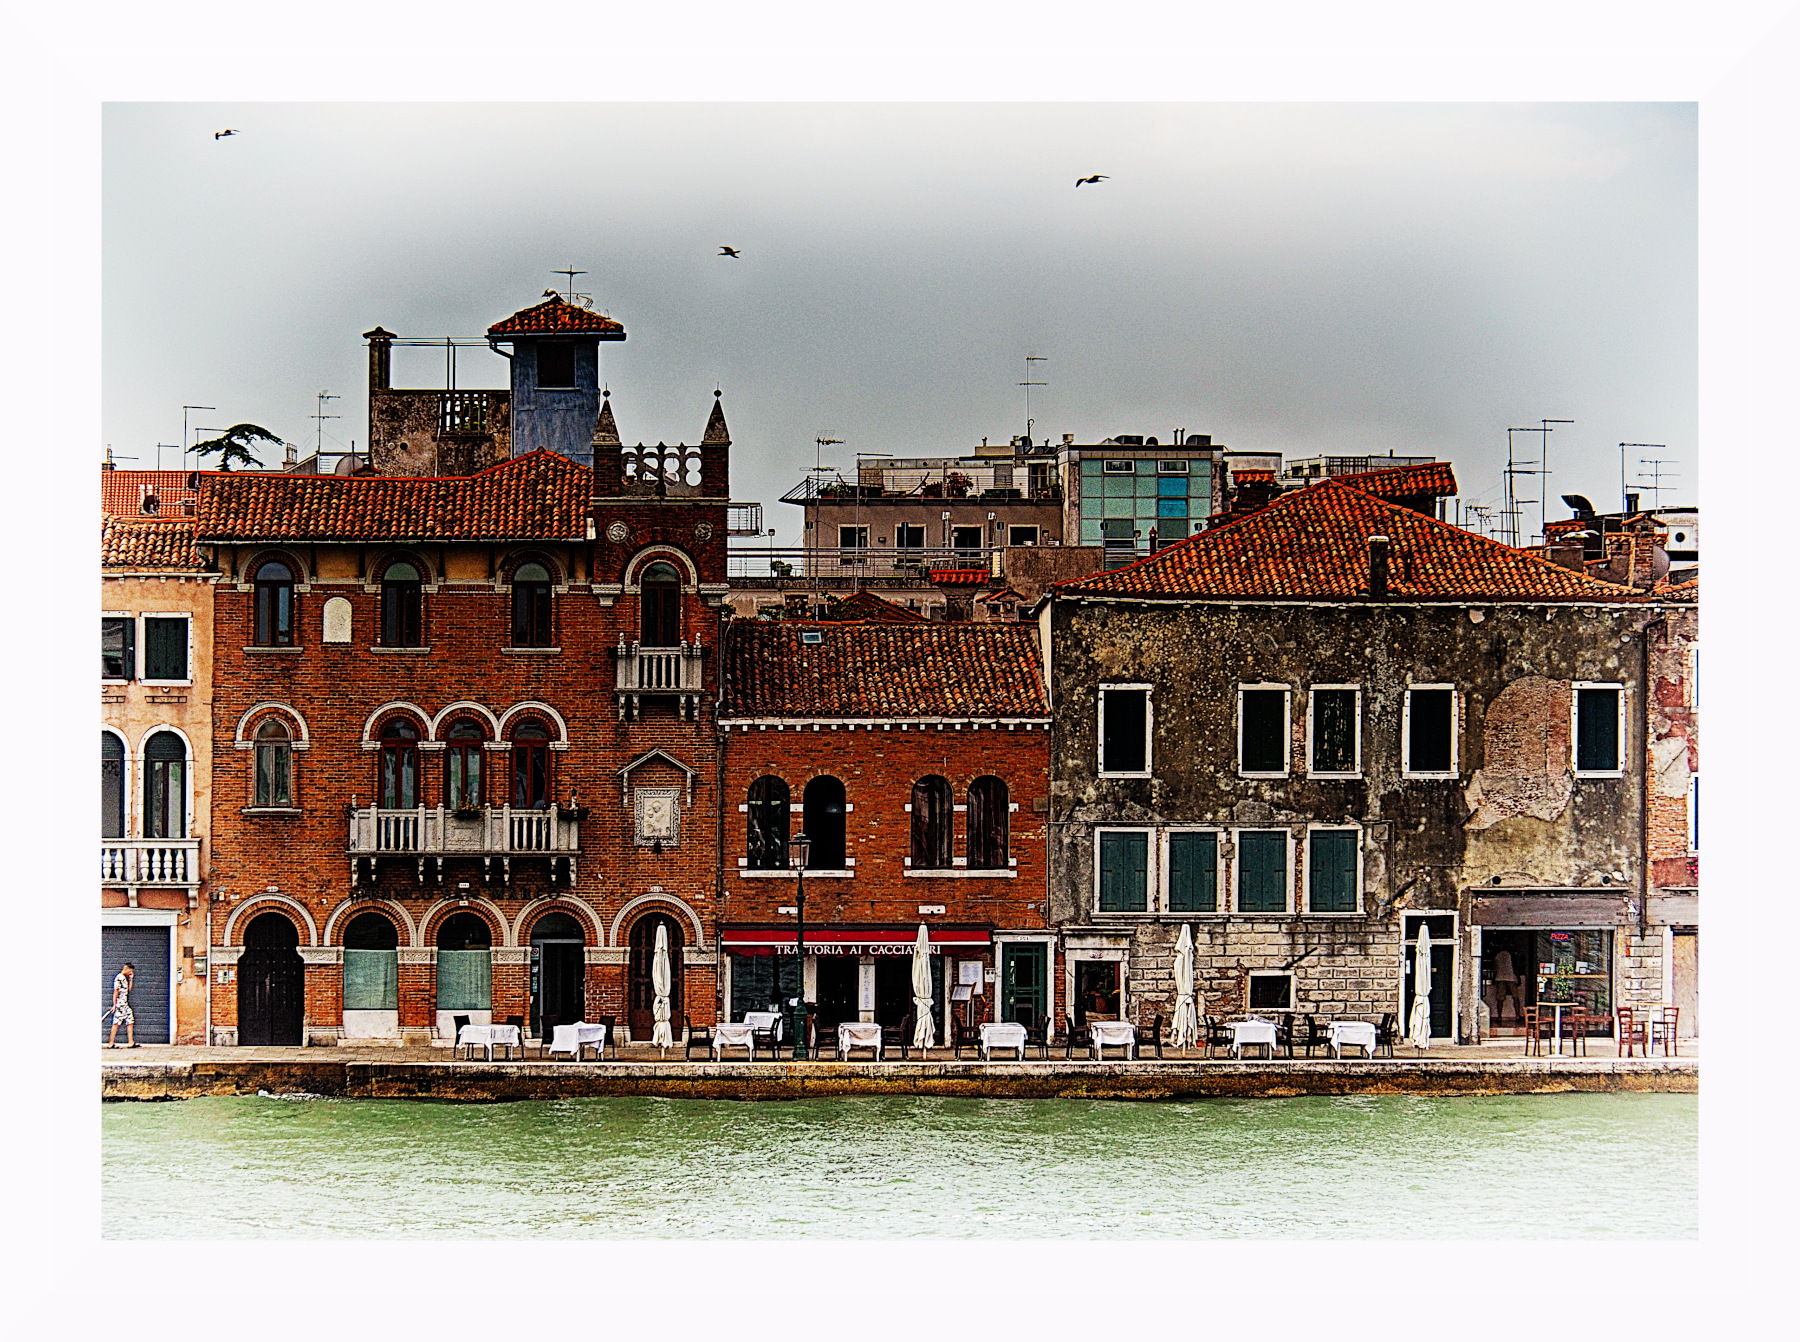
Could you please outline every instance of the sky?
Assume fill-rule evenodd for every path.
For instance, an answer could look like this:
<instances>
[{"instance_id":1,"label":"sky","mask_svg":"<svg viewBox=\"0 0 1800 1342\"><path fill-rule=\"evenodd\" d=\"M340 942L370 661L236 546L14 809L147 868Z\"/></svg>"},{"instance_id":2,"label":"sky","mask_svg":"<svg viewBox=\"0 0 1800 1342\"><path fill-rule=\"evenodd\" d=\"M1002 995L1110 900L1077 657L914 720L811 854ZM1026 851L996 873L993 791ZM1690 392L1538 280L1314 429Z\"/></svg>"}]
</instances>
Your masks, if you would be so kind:
<instances>
[{"instance_id":1,"label":"sky","mask_svg":"<svg viewBox=\"0 0 1800 1342\"><path fill-rule=\"evenodd\" d=\"M850 467L856 453L941 454L1025 432L1025 355L1032 354L1034 436L1205 433L1234 450L1432 455L1454 462L1465 502L1499 506L1509 429L1564 418L1549 439L1550 517L1567 491L1617 506L1621 442L1665 444L1627 450L1627 482L1663 480L1663 505L1697 502L1697 117L1693 102L1431 103L217 103L109 102L102 111L103 441L126 466L176 465L186 403L191 436L247 420L305 448L367 442L363 331L380 324L407 337L470 336L568 281L626 327L627 341L603 347L603 373L626 441L697 441L717 386L733 430L733 497L761 501L788 542L800 510L774 503L818 458L817 437L837 438L824 463ZM396 385L442 386L442 355L399 351ZM458 356L460 386L504 385L504 360L479 349ZM1542 435L1519 434L1513 450L1529 464ZM1519 496L1539 499L1536 478L1520 476ZM337 420L315 421L322 389Z\"/></svg>"}]
</instances>

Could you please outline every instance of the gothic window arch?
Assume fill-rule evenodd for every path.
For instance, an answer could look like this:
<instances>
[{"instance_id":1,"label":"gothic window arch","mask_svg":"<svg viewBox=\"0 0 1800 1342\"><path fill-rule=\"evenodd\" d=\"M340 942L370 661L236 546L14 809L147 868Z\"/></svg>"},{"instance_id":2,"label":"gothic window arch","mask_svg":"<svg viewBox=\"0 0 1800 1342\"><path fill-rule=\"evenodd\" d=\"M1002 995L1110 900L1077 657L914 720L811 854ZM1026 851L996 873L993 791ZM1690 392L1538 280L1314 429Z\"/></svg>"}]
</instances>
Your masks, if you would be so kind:
<instances>
[{"instance_id":1,"label":"gothic window arch","mask_svg":"<svg viewBox=\"0 0 1800 1342\"><path fill-rule=\"evenodd\" d=\"M1008 867L1010 806L1007 784L997 776L985 775L974 780L969 787L966 816L967 866L973 869L1002 869Z\"/></svg>"},{"instance_id":2,"label":"gothic window arch","mask_svg":"<svg viewBox=\"0 0 1800 1342\"><path fill-rule=\"evenodd\" d=\"M778 870L788 866L787 850L790 826L790 790L784 779L768 774L753 781L748 791L747 806L747 867L756 870Z\"/></svg>"},{"instance_id":3,"label":"gothic window arch","mask_svg":"<svg viewBox=\"0 0 1800 1342\"><path fill-rule=\"evenodd\" d=\"M914 868L937 870L949 869L953 864L953 792L947 779L935 775L916 780L911 795L911 863Z\"/></svg>"}]
</instances>

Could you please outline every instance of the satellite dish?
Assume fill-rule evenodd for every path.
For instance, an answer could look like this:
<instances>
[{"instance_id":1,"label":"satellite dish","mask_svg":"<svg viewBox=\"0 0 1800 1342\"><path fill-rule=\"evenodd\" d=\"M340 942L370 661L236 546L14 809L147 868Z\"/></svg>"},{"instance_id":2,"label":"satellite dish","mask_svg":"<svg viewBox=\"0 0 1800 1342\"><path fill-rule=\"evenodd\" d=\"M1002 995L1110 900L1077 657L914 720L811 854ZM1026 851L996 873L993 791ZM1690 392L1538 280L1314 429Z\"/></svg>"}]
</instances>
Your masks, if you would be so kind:
<instances>
[{"instance_id":1,"label":"satellite dish","mask_svg":"<svg viewBox=\"0 0 1800 1342\"><path fill-rule=\"evenodd\" d=\"M1562 502L1573 510L1577 516L1589 516L1594 514L1595 509L1592 503L1584 496L1577 494L1565 494L1561 496Z\"/></svg>"}]
</instances>

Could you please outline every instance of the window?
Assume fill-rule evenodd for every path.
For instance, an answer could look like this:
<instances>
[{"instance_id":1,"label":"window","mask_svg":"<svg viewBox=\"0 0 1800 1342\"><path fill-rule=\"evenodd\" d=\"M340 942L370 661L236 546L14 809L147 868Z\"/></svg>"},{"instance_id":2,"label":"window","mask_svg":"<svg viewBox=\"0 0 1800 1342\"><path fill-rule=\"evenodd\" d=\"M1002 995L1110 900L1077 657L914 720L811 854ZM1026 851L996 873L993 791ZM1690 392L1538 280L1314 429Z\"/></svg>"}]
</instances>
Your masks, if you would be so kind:
<instances>
[{"instance_id":1,"label":"window","mask_svg":"<svg viewBox=\"0 0 1800 1342\"><path fill-rule=\"evenodd\" d=\"M383 646L415 648L423 645L421 622L422 586L419 570L408 561L396 561L385 568L381 585L381 642Z\"/></svg>"},{"instance_id":2,"label":"window","mask_svg":"<svg viewBox=\"0 0 1800 1342\"><path fill-rule=\"evenodd\" d=\"M1253 973L1249 975L1248 990L1248 1007L1254 1009L1288 1010L1292 1008L1292 989L1293 977L1291 973Z\"/></svg>"},{"instance_id":3,"label":"window","mask_svg":"<svg viewBox=\"0 0 1800 1342\"><path fill-rule=\"evenodd\" d=\"M1218 836L1216 832L1180 830L1168 834L1168 910L1172 913L1212 913L1217 911L1218 853Z\"/></svg>"},{"instance_id":4,"label":"window","mask_svg":"<svg viewBox=\"0 0 1800 1342\"><path fill-rule=\"evenodd\" d=\"M1623 719L1622 687L1615 685L1599 685L1576 683L1574 695L1574 769L1577 774L1616 774L1621 772L1621 746Z\"/></svg>"},{"instance_id":5,"label":"window","mask_svg":"<svg viewBox=\"0 0 1800 1342\"><path fill-rule=\"evenodd\" d=\"M1287 851L1289 835L1283 830L1260 831L1244 830L1237 833L1237 910L1241 913L1285 913L1287 909Z\"/></svg>"},{"instance_id":6,"label":"window","mask_svg":"<svg viewBox=\"0 0 1800 1342\"><path fill-rule=\"evenodd\" d=\"M189 621L187 616L144 616L144 659L143 678L147 681L169 681L184 682L189 679Z\"/></svg>"},{"instance_id":7,"label":"window","mask_svg":"<svg viewBox=\"0 0 1800 1342\"><path fill-rule=\"evenodd\" d=\"M526 562L515 570L512 582L512 645L516 647L547 647L552 645L551 612L552 578L546 567L542 563Z\"/></svg>"},{"instance_id":8,"label":"window","mask_svg":"<svg viewBox=\"0 0 1800 1342\"><path fill-rule=\"evenodd\" d=\"M1687 803L1687 845L1689 854L1698 854L1700 833L1700 779L1698 773L1690 774Z\"/></svg>"},{"instance_id":9,"label":"window","mask_svg":"<svg viewBox=\"0 0 1800 1342\"><path fill-rule=\"evenodd\" d=\"M1099 693L1100 772L1103 776L1148 776L1150 753L1150 686L1103 686Z\"/></svg>"},{"instance_id":10,"label":"window","mask_svg":"<svg viewBox=\"0 0 1800 1342\"><path fill-rule=\"evenodd\" d=\"M479 724L470 718L453 720L446 735L445 766L445 804L452 809L470 809L482 806L482 761L485 736Z\"/></svg>"},{"instance_id":11,"label":"window","mask_svg":"<svg viewBox=\"0 0 1800 1342\"><path fill-rule=\"evenodd\" d=\"M1186 475L1190 473L1190 463L1186 460L1177 460L1163 459L1158 461L1157 469L1160 475Z\"/></svg>"},{"instance_id":12,"label":"window","mask_svg":"<svg viewBox=\"0 0 1800 1342\"><path fill-rule=\"evenodd\" d=\"M925 544L925 525L902 524L896 527L895 540L896 549L922 549Z\"/></svg>"},{"instance_id":13,"label":"window","mask_svg":"<svg viewBox=\"0 0 1800 1342\"><path fill-rule=\"evenodd\" d=\"M1411 775L1453 776L1456 772L1455 690L1448 686L1409 686L1405 709L1405 755L1404 772Z\"/></svg>"},{"instance_id":14,"label":"window","mask_svg":"<svg viewBox=\"0 0 1800 1342\"><path fill-rule=\"evenodd\" d=\"M960 561L966 561L978 558L983 545L983 528L979 526L958 526L952 528L952 545L957 552L956 558Z\"/></svg>"},{"instance_id":15,"label":"window","mask_svg":"<svg viewBox=\"0 0 1800 1342\"><path fill-rule=\"evenodd\" d=\"M130 618L102 618L102 679L130 681L136 678L135 621Z\"/></svg>"},{"instance_id":16,"label":"window","mask_svg":"<svg viewBox=\"0 0 1800 1342\"><path fill-rule=\"evenodd\" d=\"M279 560L268 560L256 569L253 586L254 622L254 641L257 646L292 646L294 642L294 576L288 565Z\"/></svg>"},{"instance_id":17,"label":"window","mask_svg":"<svg viewBox=\"0 0 1800 1342\"><path fill-rule=\"evenodd\" d=\"M419 805L419 758L417 729L409 720L396 718L389 721L382 730L380 758L381 762L380 792L381 808L390 810L413 809Z\"/></svg>"},{"instance_id":18,"label":"window","mask_svg":"<svg viewBox=\"0 0 1800 1342\"><path fill-rule=\"evenodd\" d=\"M1008 545L1014 547L1038 545L1039 541L1040 528L1036 526L1009 526L1008 531Z\"/></svg>"},{"instance_id":19,"label":"window","mask_svg":"<svg viewBox=\"0 0 1800 1342\"><path fill-rule=\"evenodd\" d=\"M186 747L181 738L172 732L160 731L150 737L144 748L144 785L143 830L145 838L185 838Z\"/></svg>"},{"instance_id":20,"label":"window","mask_svg":"<svg viewBox=\"0 0 1800 1342\"><path fill-rule=\"evenodd\" d=\"M911 793L911 865L917 869L943 870L953 866L953 805L951 784L941 776L929 776L914 782Z\"/></svg>"},{"instance_id":21,"label":"window","mask_svg":"<svg viewBox=\"0 0 1800 1342\"><path fill-rule=\"evenodd\" d=\"M511 806L515 809L546 809L549 803L549 768L548 731L541 723L526 720L513 730L511 745Z\"/></svg>"},{"instance_id":22,"label":"window","mask_svg":"<svg viewBox=\"0 0 1800 1342\"><path fill-rule=\"evenodd\" d=\"M845 790L841 780L823 774L809 781L803 792L803 831L811 841L807 869L842 870L846 865L846 807Z\"/></svg>"},{"instance_id":23,"label":"window","mask_svg":"<svg viewBox=\"0 0 1800 1342\"><path fill-rule=\"evenodd\" d=\"M123 743L115 734L103 731L101 773L102 797L102 838L122 838L125 833L125 788Z\"/></svg>"},{"instance_id":24,"label":"window","mask_svg":"<svg viewBox=\"0 0 1800 1342\"><path fill-rule=\"evenodd\" d=\"M966 843L968 868L987 870L1008 868L1009 828L1009 799L1007 785L998 776L987 775L975 779L968 790Z\"/></svg>"},{"instance_id":25,"label":"window","mask_svg":"<svg viewBox=\"0 0 1800 1342\"><path fill-rule=\"evenodd\" d=\"M540 341L537 345L536 384L539 388L572 389L576 386L575 363L575 347L572 341Z\"/></svg>"},{"instance_id":26,"label":"window","mask_svg":"<svg viewBox=\"0 0 1800 1342\"><path fill-rule=\"evenodd\" d=\"M1307 869L1308 911L1312 913L1356 913L1359 904L1358 855L1359 832L1354 829L1312 829L1307 836Z\"/></svg>"},{"instance_id":27,"label":"window","mask_svg":"<svg viewBox=\"0 0 1800 1342\"><path fill-rule=\"evenodd\" d=\"M1103 464L1102 470L1104 474L1133 474L1135 470L1135 463L1130 459L1106 459Z\"/></svg>"},{"instance_id":28,"label":"window","mask_svg":"<svg viewBox=\"0 0 1800 1342\"><path fill-rule=\"evenodd\" d=\"M790 791L784 779L771 775L758 778L750 786L747 803L747 866L754 870L779 870L788 867L787 849L790 823Z\"/></svg>"},{"instance_id":29,"label":"window","mask_svg":"<svg viewBox=\"0 0 1800 1342\"><path fill-rule=\"evenodd\" d=\"M854 550L867 548L869 527L865 526L840 526L838 530L839 538L838 544L841 549Z\"/></svg>"},{"instance_id":30,"label":"window","mask_svg":"<svg viewBox=\"0 0 1800 1342\"><path fill-rule=\"evenodd\" d=\"M257 728L254 741L255 775L254 805L259 807L283 808L292 806L292 740L288 729L281 719L270 717Z\"/></svg>"},{"instance_id":31,"label":"window","mask_svg":"<svg viewBox=\"0 0 1800 1342\"><path fill-rule=\"evenodd\" d=\"M640 585L640 644L646 648L673 648L680 642L680 575L673 565L664 561L657 561L648 565L643 573Z\"/></svg>"},{"instance_id":32,"label":"window","mask_svg":"<svg viewBox=\"0 0 1800 1342\"><path fill-rule=\"evenodd\" d=\"M1148 864L1149 834L1144 831L1097 831L1098 912L1149 912Z\"/></svg>"},{"instance_id":33,"label":"window","mask_svg":"<svg viewBox=\"0 0 1800 1342\"><path fill-rule=\"evenodd\" d=\"M1288 772L1288 692L1285 687L1239 687L1239 772L1246 775L1282 776Z\"/></svg>"},{"instance_id":34,"label":"window","mask_svg":"<svg viewBox=\"0 0 1800 1342\"><path fill-rule=\"evenodd\" d=\"M1310 772L1319 775L1353 776L1360 771L1359 692L1355 687L1328 686L1312 688L1309 698L1309 738Z\"/></svg>"}]
</instances>

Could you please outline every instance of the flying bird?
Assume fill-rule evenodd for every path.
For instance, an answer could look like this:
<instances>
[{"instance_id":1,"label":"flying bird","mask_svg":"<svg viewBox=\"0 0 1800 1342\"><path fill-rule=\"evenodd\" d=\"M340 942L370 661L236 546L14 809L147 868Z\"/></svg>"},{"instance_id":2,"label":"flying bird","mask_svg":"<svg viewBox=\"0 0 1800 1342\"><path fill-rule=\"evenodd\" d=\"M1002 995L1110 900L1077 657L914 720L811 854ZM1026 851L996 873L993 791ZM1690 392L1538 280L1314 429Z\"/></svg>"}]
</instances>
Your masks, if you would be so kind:
<instances>
[{"instance_id":1,"label":"flying bird","mask_svg":"<svg viewBox=\"0 0 1800 1342\"><path fill-rule=\"evenodd\" d=\"M236 129L228 128L215 133L215 141L220 138L235 135L239 133Z\"/></svg>"},{"instance_id":2,"label":"flying bird","mask_svg":"<svg viewBox=\"0 0 1800 1342\"><path fill-rule=\"evenodd\" d=\"M733 258L740 258L740 253L737 249L724 245L720 245L719 256L729 256Z\"/></svg>"},{"instance_id":3,"label":"flying bird","mask_svg":"<svg viewBox=\"0 0 1800 1342\"><path fill-rule=\"evenodd\" d=\"M1077 179L1075 184L1077 189L1084 184L1096 184L1104 180L1108 180L1107 175L1093 175L1086 177Z\"/></svg>"}]
</instances>

